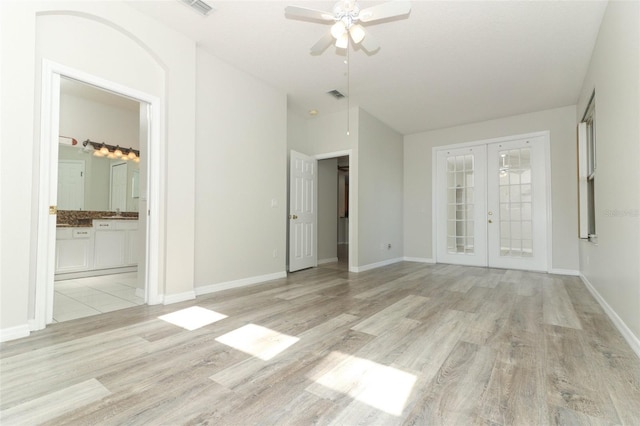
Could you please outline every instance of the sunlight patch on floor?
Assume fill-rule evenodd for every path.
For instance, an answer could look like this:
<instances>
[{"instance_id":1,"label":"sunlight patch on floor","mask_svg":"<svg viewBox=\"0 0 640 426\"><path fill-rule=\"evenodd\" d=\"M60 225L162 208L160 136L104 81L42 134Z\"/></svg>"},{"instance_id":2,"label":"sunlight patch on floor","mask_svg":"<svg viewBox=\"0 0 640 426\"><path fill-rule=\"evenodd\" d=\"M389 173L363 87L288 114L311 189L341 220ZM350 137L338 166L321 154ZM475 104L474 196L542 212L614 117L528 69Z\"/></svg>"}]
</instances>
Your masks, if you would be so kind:
<instances>
[{"instance_id":1,"label":"sunlight patch on floor","mask_svg":"<svg viewBox=\"0 0 640 426\"><path fill-rule=\"evenodd\" d=\"M280 333L271 329L253 324L248 324L244 326L219 337L214 340L236 349L264 360L269 360L297 342L299 338Z\"/></svg>"},{"instance_id":2,"label":"sunlight patch on floor","mask_svg":"<svg viewBox=\"0 0 640 426\"><path fill-rule=\"evenodd\" d=\"M208 309L197 306L191 307L158 317L159 319L183 328L187 330L192 331L226 318L227 316Z\"/></svg>"},{"instance_id":3,"label":"sunlight patch on floor","mask_svg":"<svg viewBox=\"0 0 640 426\"><path fill-rule=\"evenodd\" d=\"M387 366L362 358L334 351L322 362L326 366L334 366L327 371L326 368L315 380L315 384L306 389L319 396L331 399L336 399L336 395L332 395L333 391L347 395L356 400L392 415L401 416L416 381L416 376L393 367ZM321 385L324 389L317 387Z\"/></svg>"}]
</instances>

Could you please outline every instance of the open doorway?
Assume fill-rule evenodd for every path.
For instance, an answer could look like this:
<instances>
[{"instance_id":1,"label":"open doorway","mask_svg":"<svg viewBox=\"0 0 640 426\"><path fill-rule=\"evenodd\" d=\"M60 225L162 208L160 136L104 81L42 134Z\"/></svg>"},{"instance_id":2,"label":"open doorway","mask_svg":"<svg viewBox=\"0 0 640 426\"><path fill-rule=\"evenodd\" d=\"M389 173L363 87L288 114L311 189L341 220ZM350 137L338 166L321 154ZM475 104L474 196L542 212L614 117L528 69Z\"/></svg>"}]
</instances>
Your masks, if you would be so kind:
<instances>
[{"instance_id":1,"label":"open doorway","mask_svg":"<svg viewBox=\"0 0 640 426\"><path fill-rule=\"evenodd\" d=\"M348 215L349 209L349 155L318 160L318 264L327 267L349 270L349 219Z\"/></svg>"},{"instance_id":2,"label":"open doorway","mask_svg":"<svg viewBox=\"0 0 640 426\"><path fill-rule=\"evenodd\" d=\"M140 193L139 189L140 169L145 167L147 142L146 127L146 103L69 78L61 77L60 82L58 168L55 263L52 322L60 322L145 304L145 281L144 270L139 270L139 261L144 258L146 250L146 229L139 225Z\"/></svg>"},{"instance_id":3,"label":"open doorway","mask_svg":"<svg viewBox=\"0 0 640 426\"><path fill-rule=\"evenodd\" d=\"M71 258L85 267L90 264L88 256L76 256L75 250L90 254L91 238L86 229L72 230L73 226L64 226L71 256L56 256L56 249L58 224L67 224L83 210L69 213L66 218L58 217L58 162L61 144L75 146L80 144L89 151L101 147L102 143L92 144L76 137L60 138L60 108L61 84L63 79L74 80L130 101L134 100L138 104L140 149L143 153L139 171L131 172L131 194L137 193L138 211L144 213L139 216L139 231L123 221L116 228L130 233L139 232L140 238L125 238L129 243L124 254L129 263L137 263L140 273L136 275L136 293L148 304L161 303L158 286L148 283L158 283L160 211L159 201L163 182L160 174L161 166L160 147L163 143L160 137L162 125L162 108L158 97L48 60L43 58L42 75L42 104L40 130L37 224L35 238L36 243L33 303L33 319L30 324L31 330L38 330L53 322L54 294L54 281L59 272L55 270ZM107 208L93 213L101 219L117 219ZM131 147L123 144L128 155ZM122 211L119 218L131 213ZM115 154L115 146L107 149ZM94 218L80 218L93 222ZM85 181L85 194L89 185ZM89 191L90 197L96 193ZM85 196L84 203L89 201ZM61 143L64 138L67 142Z\"/></svg>"}]
</instances>

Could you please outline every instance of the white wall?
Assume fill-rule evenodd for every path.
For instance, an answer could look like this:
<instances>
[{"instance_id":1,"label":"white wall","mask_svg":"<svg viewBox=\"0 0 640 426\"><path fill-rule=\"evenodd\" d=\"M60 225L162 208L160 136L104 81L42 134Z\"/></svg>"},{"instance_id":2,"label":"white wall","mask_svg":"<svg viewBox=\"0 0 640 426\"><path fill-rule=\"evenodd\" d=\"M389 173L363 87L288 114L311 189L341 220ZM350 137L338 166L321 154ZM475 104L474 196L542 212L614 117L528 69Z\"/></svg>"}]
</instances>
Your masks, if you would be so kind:
<instances>
[{"instance_id":1,"label":"white wall","mask_svg":"<svg viewBox=\"0 0 640 426\"><path fill-rule=\"evenodd\" d=\"M550 130L551 162L552 222L553 229L552 246L553 255L551 269L565 272L573 272L578 270L577 241L577 206L575 105L561 108L520 115L410 135L404 136L404 256L414 258L433 259L432 246L432 147L482 140L546 130Z\"/></svg>"},{"instance_id":2,"label":"white wall","mask_svg":"<svg viewBox=\"0 0 640 426\"><path fill-rule=\"evenodd\" d=\"M351 134L347 135L346 111L332 114L320 115L307 121L309 155L316 155L351 150L349 162L350 195L349 216L350 235L349 262L354 270L363 270L402 258L403 244L403 219L402 210L403 178L402 136L362 109L352 108L349 114L350 123L349 128ZM387 244L391 244L391 250L387 249Z\"/></svg>"},{"instance_id":3,"label":"white wall","mask_svg":"<svg viewBox=\"0 0 640 426\"><path fill-rule=\"evenodd\" d=\"M308 132L308 124L309 120L313 120L313 118L309 119L309 117L302 117L298 111L288 106L287 115L287 151L293 150L298 152L307 154L311 151L310 144L310 140Z\"/></svg>"},{"instance_id":4,"label":"white wall","mask_svg":"<svg viewBox=\"0 0 640 426\"><path fill-rule=\"evenodd\" d=\"M359 190L356 194L359 202L358 230L359 236L359 267L363 267L403 257L403 139L401 135L365 111L360 109L359 132Z\"/></svg>"},{"instance_id":5,"label":"white wall","mask_svg":"<svg viewBox=\"0 0 640 426\"><path fill-rule=\"evenodd\" d=\"M130 148L139 149L139 111L137 107L133 110L121 108L70 94L66 94L61 89L60 104L60 134L66 136L75 138L78 142L78 146L82 147L81 143L87 139L96 142L104 142L114 146L118 145L123 148Z\"/></svg>"},{"instance_id":6,"label":"white wall","mask_svg":"<svg viewBox=\"0 0 640 426\"><path fill-rule=\"evenodd\" d=\"M10 205L11 209L3 208L1 215L2 237L2 260L0 326L3 339L22 333L33 315L33 300L35 253L38 231L35 222L38 212L38 155L40 144L40 84L41 58L47 58L64 65L161 98L166 110L155 112L163 118L161 137L161 157L167 161L161 168L166 183L160 201L160 227L167 231L160 236L160 250L159 293L164 295L193 293L195 89L195 42L141 14L125 4L117 2L27 2L7 0L1 2L1 96L3 100L11 100L10 108L4 107L1 112L2 139L20 147L22 157L33 161L17 162L6 156L1 157L2 206Z\"/></svg>"},{"instance_id":7,"label":"white wall","mask_svg":"<svg viewBox=\"0 0 640 426\"><path fill-rule=\"evenodd\" d=\"M198 288L208 287L212 290L218 285L241 280L258 279L285 273L286 198L287 118L286 95L198 49L197 60L198 70L196 84L198 88L197 102L196 173L196 199L195 281ZM272 199L278 204L272 208Z\"/></svg>"},{"instance_id":8,"label":"white wall","mask_svg":"<svg viewBox=\"0 0 640 426\"><path fill-rule=\"evenodd\" d=\"M331 114L321 114L307 121L307 145L308 152L302 152L308 155L318 155L342 152L351 150L349 161L350 167L350 192L351 196L349 208L350 222L350 228L349 265L355 267L359 266L358 231L359 212L358 207L358 163L359 117L361 110L354 107L349 112L349 124L350 134L347 136L347 110Z\"/></svg>"},{"instance_id":9,"label":"white wall","mask_svg":"<svg viewBox=\"0 0 640 426\"><path fill-rule=\"evenodd\" d=\"M595 205L597 244L582 240L579 245L580 257L580 271L613 312L614 321L618 317L618 326L627 329L627 338L640 356L640 171L639 167L640 147L640 2L609 2L602 23L587 75L582 88L577 109L576 122L581 120L591 95L595 88L596 98L596 156L597 166L595 186Z\"/></svg>"},{"instance_id":10,"label":"white wall","mask_svg":"<svg viewBox=\"0 0 640 426\"><path fill-rule=\"evenodd\" d=\"M136 110L125 109L66 93L62 87L60 99L60 110L59 129L60 135L71 137L79 141L76 147L59 146L59 159L80 160L85 161L85 199L84 210L109 211L110 193L110 165L113 161L103 157L96 157L92 156L93 150L84 153L82 142L88 139L95 142L104 142L111 145L139 149L140 144L139 139L139 109L136 104ZM131 197L131 180L134 169L139 169L139 163L129 162L127 166L128 171L127 180L127 206L126 211L138 211L138 200Z\"/></svg>"},{"instance_id":11,"label":"white wall","mask_svg":"<svg viewBox=\"0 0 640 426\"><path fill-rule=\"evenodd\" d=\"M338 181L337 158L332 158L318 161L318 195L317 238L318 246L317 248L318 262L337 259L338 229Z\"/></svg>"}]
</instances>

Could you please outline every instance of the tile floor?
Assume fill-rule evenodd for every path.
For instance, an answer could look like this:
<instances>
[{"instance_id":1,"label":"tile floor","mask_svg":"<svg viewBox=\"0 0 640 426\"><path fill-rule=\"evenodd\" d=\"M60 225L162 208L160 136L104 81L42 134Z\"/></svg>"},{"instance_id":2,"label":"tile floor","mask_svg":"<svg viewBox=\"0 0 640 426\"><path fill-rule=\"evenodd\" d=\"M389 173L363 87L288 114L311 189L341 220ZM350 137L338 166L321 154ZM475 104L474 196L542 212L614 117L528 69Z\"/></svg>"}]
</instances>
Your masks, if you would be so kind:
<instances>
[{"instance_id":1,"label":"tile floor","mask_svg":"<svg viewBox=\"0 0 640 426\"><path fill-rule=\"evenodd\" d=\"M144 304L144 298L136 296L137 271L126 273L56 281L54 287L54 303L53 316L54 322L61 322L131 307Z\"/></svg>"}]
</instances>

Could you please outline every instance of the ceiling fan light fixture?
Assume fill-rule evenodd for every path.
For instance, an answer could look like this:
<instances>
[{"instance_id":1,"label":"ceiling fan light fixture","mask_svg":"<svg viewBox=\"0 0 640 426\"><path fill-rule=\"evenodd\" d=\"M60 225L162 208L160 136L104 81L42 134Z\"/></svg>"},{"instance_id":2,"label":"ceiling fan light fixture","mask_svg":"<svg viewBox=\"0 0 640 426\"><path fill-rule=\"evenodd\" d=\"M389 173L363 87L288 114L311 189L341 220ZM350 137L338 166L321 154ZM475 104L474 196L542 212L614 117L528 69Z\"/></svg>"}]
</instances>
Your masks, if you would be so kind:
<instances>
[{"instance_id":1,"label":"ceiling fan light fixture","mask_svg":"<svg viewBox=\"0 0 640 426\"><path fill-rule=\"evenodd\" d=\"M348 46L348 40L349 36L348 33L345 32L341 37L337 39L335 45L337 48L346 49Z\"/></svg>"},{"instance_id":2,"label":"ceiling fan light fixture","mask_svg":"<svg viewBox=\"0 0 640 426\"><path fill-rule=\"evenodd\" d=\"M331 35L337 40L341 38L346 32L347 30L342 20L338 20L331 28Z\"/></svg>"},{"instance_id":3,"label":"ceiling fan light fixture","mask_svg":"<svg viewBox=\"0 0 640 426\"><path fill-rule=\"evenodd\" d=\"M351 37L355 44L359 44L364 38L365 36L365 32L363 27L359 24L354 24L349 28L349 32L351 36Z\"/></svg>"}]
</instances>

